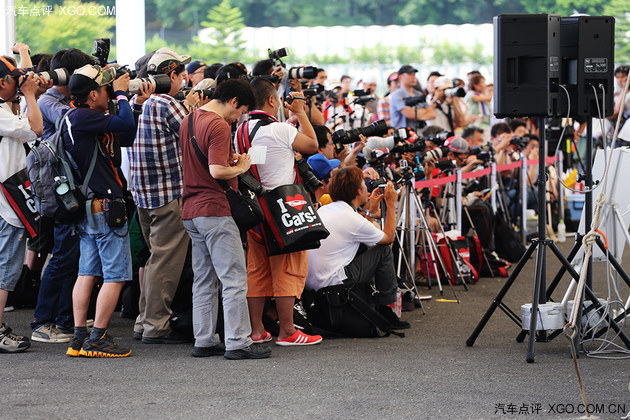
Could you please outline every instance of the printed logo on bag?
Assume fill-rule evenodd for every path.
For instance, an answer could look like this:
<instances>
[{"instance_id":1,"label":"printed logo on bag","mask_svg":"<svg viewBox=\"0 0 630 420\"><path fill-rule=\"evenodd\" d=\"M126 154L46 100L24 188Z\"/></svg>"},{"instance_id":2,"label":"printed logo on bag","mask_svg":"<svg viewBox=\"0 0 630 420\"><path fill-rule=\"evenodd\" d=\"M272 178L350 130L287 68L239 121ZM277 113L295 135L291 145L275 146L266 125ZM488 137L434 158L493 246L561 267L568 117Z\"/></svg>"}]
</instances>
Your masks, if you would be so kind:
<instances>
[{"instance_id":1,"label":"printed logo on bag","mask_svg":"<svg viewBox=\"0 0 630 420\"><path fill-rule=\"evenodd\" d=\"M277 200L281 213L282 224L289 229L285 234L291 234L313 226L318 226L320 223L313 225L313 222L316 221L316 215L314 209L308 203L301 194L297 194L294 196L287 196L284 200L281 198Z\"/></svg>"},{"instance_id":2,"label":"printed logo on bag","mask_svg":"<svg viewBox=\"0 0 630 420\"><path fill-rule=\"evenodd\" d=\"M301 194L297 194L293 197L294 196L288 196L285 203L289 206L301 211L303 206L307 203L304 198Z\"/></svg>"}]
</instances>

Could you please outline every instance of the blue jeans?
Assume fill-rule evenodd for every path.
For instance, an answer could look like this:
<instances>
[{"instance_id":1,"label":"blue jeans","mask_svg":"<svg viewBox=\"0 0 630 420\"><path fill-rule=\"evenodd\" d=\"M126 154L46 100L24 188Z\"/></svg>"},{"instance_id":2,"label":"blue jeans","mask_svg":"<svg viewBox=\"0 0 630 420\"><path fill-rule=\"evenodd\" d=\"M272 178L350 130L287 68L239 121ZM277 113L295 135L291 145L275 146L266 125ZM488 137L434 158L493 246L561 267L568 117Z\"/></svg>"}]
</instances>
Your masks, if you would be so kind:
<instances>
[{"instance_id":1,"label":"blue jeans","mask_svg":"<svg viewBox=\"0 0 630 420\"><path fill-rule=\"evenodd\" d=\"M8 223L0 216L0 289L8 291L13 291L20 276L24 260L26 248L26 241L27 237L25 229L16 227Z\"/></svg>"},{"instance_id":2,"label":"blue jeans","mask_svg":"<svg viewBox=\"0 0 630 420\"><path fill-rule=\"evenodd\" d=\"M66 328L72 328L74 324L73 318L72 295L73 286L77 277L80 245L79 236L74 223L68 223L54 222L54 244L51 258L42 276L36 307L34 313L34 319L31 323L31 328L35 329L41 325L54 323Z\"/></svg>"}]
</instances>

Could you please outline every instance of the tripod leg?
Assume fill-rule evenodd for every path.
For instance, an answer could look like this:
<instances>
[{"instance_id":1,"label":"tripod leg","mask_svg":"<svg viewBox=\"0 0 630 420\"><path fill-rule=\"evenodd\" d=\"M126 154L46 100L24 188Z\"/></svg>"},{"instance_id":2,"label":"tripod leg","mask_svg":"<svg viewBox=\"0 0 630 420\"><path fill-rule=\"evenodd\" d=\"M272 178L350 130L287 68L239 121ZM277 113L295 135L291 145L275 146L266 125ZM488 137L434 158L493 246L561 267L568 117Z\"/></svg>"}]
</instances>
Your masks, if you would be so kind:
<instances>
[{"instance_id":1,"label":"tripod leg","mask_svg":"<svg viewBox=\"0 0 630 420\"><path fill-rule=\"evenodd\" d=\"M477 338L498 306L502 305L502 300L507 293L536 248L537 248L540 243L538 241L534 241L529 247L519 261L517 265L505 284L497 295L469 338L466 340L466 345L470 347L473 346Z\"/></svg>"},{"instance_id":2,"label":"tripod leg","mask_svg":"<svg viewBox=\"0 0 630 420\"><path fill-rule=\"evenodd\" d=\"M536 337L538 317L538 307L540 298L541 286L545 272L545 257L546 243L542 240L537 251L537 255L535 271L534 290L532 300L532 311L530 320L529 339L526 361L529 363L534 363L534 348Z\"/></svg>"},{"instance_id":3,"label":"tripod leg","mask_svg":"<svg viewBox=\"0 0 630 420\"><path fill-rule=\"evenodd\" d=\"M547 290L546 295L546 299L550 300L552 294L567 270L566 265L565 267L564 263L552 281ZM575 256L578 252L581 247L581 241L577 240L576 241L567 258L566 257L567 263L571 261Z\"/></svg>"}]
</instances>

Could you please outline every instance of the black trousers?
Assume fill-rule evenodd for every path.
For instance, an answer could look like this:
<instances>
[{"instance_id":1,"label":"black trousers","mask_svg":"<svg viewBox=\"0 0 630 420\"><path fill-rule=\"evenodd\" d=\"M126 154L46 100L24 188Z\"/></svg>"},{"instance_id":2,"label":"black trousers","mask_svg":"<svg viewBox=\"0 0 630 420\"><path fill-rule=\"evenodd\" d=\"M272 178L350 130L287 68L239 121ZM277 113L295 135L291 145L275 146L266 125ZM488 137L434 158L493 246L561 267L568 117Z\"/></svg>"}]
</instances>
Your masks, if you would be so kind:
<instances>
[{"instance_id":1,"label":"black trousers","mask_svg":"<svg viewBox=\"0 0 630 420\"><path fill-rule=\"evenodd\" d=\"M376 245L363 252L359 251L351 263L345 267L345 271L347 278L344 283L365 282L372 281L379 293L377 299L380 305L388 305L394 302L396 298L397 282L392 251L390 245Z\"/></svg>"}]
</instances>

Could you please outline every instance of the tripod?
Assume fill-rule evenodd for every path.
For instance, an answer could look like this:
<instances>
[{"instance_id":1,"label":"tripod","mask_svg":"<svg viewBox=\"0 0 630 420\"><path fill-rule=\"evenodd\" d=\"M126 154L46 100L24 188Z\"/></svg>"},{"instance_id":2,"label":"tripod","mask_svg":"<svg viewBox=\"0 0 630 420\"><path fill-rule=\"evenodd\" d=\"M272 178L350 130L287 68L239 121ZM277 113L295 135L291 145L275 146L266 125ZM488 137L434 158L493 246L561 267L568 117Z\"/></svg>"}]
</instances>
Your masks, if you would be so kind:
<instances>
[{"instance_id":1,"label":"tripod","mask_svg":"<svg viewBox=\"0 0 630 420\"><path fill-rule=\"evenodd\" d=\"M443 295L443 291L438 266L446 273L448 283L455 297L457 297L448 276L449 276L436 244L434 240L424 213L424 209L413 185L414 177L412 171L408 170L404 172L401 196L396 223L396 239L400 250L397 267L398 274L401 278L405 271L410 282L413 286L414 292L418 294L415 278L416 247L420 239L425 255L425 264L426 272L429 273L429 255L435 274L440 294ZM401 269L404 261L406 270ZM416 236L419 231L420 235Z\"/></svg>"},{"instance_id":2,"label":"tripod","mask_svg":"<svg viewBox=\"0 0 630 420\"><path fill-rule=\"evenodd\" d=\"M539 304L546 303L553 289L546 290L546 249L549 248L562 264L562 269L554 281L554 287L566 271L577 281L579 281L579 275L564 256L551 239L546 239L546 213L543 206L538 206L543 210L539 211L538 224L538 238L534 239L529 247L519 261L516 267L466 342L466 346L472 346L494 312L498 307L513 321L522 328L522 321L502 300L535 250L537 251L534 285L532 300L532 315L530 321L528 348L526 358L526 362L531 363L535 361L534 347L537 336L539 341L549 341L562 332L558 330L548 337L545 330L537 332L538 310ZM545 143L544 133L539 140L539 167L537 183L539 203L546 203ZM592 266L589 265L587 284L584 292L598 311L602 306L592 291ZM587 147L586 166L586 182L588 186L592 186L591 156L592 150ZM592 198L587 195L585 208L588 226L590 226L592 211ZM630 347L630 341L616 323L612 322L611 326L619 335L626 345ZM524 329L517 338L518 342L522 341L527 333ZM573 258L579 249L576 245L568 258ZM544 126L544 117L538 117L539 128ZM590 137L592 127L590 121L587 129ZM600 239L597 244L603 249L604 245ZM611 317L606 315L607 321L611 321ZM619 265L612 264L623 271ZM539 130L543 134L544 130Z\"/></svg>"}]
</instances>

